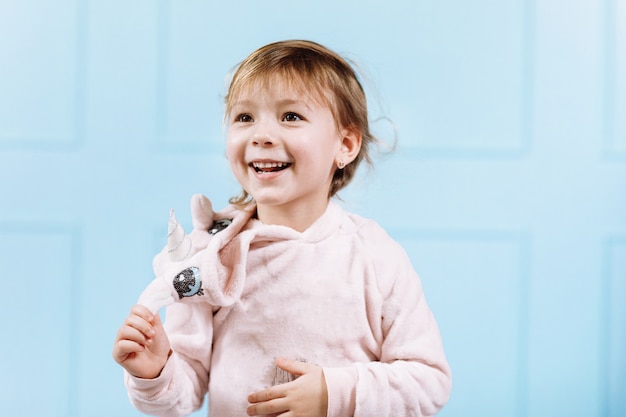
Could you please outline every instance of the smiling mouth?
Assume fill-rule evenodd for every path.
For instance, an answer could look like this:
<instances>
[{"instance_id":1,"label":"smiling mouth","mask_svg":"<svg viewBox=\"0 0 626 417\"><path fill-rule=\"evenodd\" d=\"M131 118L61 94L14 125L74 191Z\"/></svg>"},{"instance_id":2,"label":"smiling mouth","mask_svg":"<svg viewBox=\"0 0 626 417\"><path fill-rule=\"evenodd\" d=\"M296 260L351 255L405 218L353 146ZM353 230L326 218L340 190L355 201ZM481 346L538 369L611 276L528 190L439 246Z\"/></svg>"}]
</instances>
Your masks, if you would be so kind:
<instances>
[{"instance_id":1,"label":"smiling mouth","mask_svg":"<svg viewBox=\"0 0 626 417\"><path fill-rule=\"evenodd\" d=\"M277 172L285 169L291 166L291 163L281 162L252 162L248 165L252 168L258 173L266 173Z\"/></svg>"}]
</instances>

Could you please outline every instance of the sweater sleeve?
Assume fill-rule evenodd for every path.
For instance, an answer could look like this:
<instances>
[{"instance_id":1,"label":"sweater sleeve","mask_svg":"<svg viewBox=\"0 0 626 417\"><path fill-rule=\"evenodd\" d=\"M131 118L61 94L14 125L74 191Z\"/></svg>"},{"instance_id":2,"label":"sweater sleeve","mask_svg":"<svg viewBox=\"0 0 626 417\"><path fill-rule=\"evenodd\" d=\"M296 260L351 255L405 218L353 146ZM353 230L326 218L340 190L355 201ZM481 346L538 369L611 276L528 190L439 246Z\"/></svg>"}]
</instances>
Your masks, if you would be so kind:
<instances>
[{"instance_id":1,"label":"sweater sleeve","mask_svg":"<svg viewBox=\"0 0 626 417\"><path fill-rule=\"evenodd\" d=\"M426 302L420 281L403 249L395 243L391 244L393 256L387 251L370 252L375 262L382 299L382 306L377 307L376 315L380 315L381 328L383 337L378 361L354 364L343 368L324 368L329 398L328 417L351 416L358 417L375 416L380 417L431 416L437 413L447 402L451 389L451 372L445 356L438 327L433 315Z\"/></svg>"},{"instance_id":2,"label":"sweater sleeve","mask_svg":"<svg viewBox=\"0 0 626 417\"><path fill-rule=\"evenodd\" d=\"M185 416L201 408L208 387L209 371L212 341L212 321L213 313L210 306L206 304L192 304L176 303L166 308L165 330L168 335L173 352L160 375L153 379L143 379L134 377L125 372L125 381L131 403L141 412L156 416L165 416L172 417Z\"/></svg>"}]
</instances>

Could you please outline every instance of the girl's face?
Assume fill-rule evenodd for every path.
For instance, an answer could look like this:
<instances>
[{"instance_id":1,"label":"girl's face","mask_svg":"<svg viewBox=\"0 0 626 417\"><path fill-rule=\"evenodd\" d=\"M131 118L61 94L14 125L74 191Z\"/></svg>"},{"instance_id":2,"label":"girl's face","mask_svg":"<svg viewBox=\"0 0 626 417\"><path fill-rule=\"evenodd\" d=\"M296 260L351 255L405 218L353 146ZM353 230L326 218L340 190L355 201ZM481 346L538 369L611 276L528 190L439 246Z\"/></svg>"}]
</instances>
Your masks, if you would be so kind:
<instances>
[{"instance_id":1,"label":"girl's face","mask_svg":"<svg viewBox=\"0 0 626 417\"><path fill-rule=\"evenodd\" d=\"M341 159L344 146L342 133L338 131L333 115L328 107L315 100L297 93L284 82L271 83L271 88L265 88L257 83L242 93L234 104L228 118L227 153L231 168L239 183L256 200L259 219L268 224L283 224L302 231L323 213L327 205L330 185L337 161Z\"/></svg>"}]
</instances>

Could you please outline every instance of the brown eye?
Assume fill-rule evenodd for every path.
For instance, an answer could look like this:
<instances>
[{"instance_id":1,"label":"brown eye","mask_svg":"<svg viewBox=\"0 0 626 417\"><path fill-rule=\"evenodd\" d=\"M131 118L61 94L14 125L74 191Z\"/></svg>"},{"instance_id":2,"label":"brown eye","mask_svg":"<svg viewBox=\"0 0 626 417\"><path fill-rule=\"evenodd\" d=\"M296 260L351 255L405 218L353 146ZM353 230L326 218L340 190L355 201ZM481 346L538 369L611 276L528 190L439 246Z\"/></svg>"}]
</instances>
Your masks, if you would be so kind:
<instances>
[{"instance_id":1,"label":"brown eye","mask_svg":"<svg viewBox=\"0 0 626 417\"><path fill-rule=\"evenodd\" d=\"M244 113L236 116L235 121L238 122L248 123L249 122L253 122L253 119L251 115Z\"/></svg>"},{"instance_id":2,"label":"brown eye","mask_svg":"<svg viewBox=\"0 0 626 417\"><path fill-rule=\"evenodd\" d=\"M301 116L297 114L292 112L288 112L283 116L283 120L289 122L298 121L302 120L302 117Z\"/></svg>"}]
</instances>

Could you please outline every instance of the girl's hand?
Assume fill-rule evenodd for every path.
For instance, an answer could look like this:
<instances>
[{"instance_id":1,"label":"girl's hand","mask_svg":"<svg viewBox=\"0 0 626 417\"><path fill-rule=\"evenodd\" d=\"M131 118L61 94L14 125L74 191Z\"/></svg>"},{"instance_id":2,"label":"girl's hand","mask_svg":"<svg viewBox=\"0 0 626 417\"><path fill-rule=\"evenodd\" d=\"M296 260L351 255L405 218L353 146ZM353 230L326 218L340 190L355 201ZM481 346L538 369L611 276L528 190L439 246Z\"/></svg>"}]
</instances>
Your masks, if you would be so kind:
<instances>
[{"instance_id":1,"label":"girl's hand","mask_svg":"<svg viewBox=\"0 0 626 417\"><path fill-rule=\"evenodd\" d=\"M158 314L154 315L145 306L135 305L119 330L114 343L112 355L115 361L127 370L133 376L146 379L151 379L159 376L168 359L170 352L170 344Z\"/></svg>"},{"instance_id":2,"label":"girl's hand","mask_svg":"<svg viewBox=\"0 0 626 417\"><path fill-rule=\"evenodd\" d=\"M279 414L285 417L326 417L327 413L328 399L327 389L322 368L314 365L294 360L279 359L275 362L282 369L295 375L300 375L297 379L291 382L275 386L249 395L248 400L251 404L247 410L249 416L273 414Z\"/></svg>"}]
</instances>

